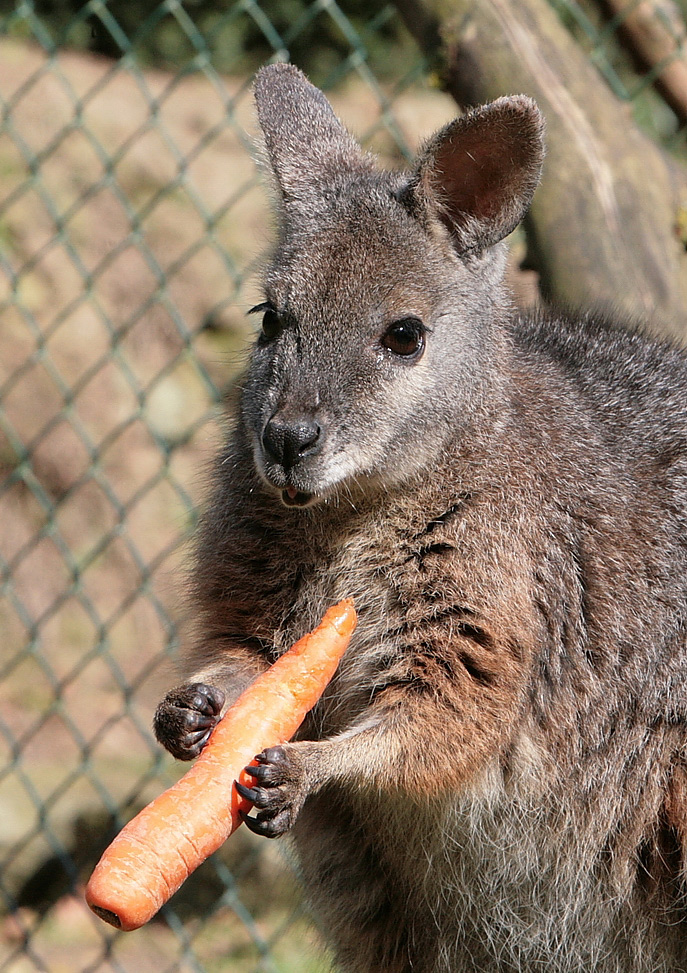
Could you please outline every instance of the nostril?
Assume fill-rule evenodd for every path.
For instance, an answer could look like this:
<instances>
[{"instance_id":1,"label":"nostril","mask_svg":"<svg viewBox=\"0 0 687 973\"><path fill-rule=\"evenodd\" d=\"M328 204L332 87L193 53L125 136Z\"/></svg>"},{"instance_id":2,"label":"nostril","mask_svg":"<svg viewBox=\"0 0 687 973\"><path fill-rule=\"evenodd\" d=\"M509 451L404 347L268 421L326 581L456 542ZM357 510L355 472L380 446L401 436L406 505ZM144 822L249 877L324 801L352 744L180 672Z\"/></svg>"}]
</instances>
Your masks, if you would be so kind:
<instances>
[{"instance_id":1,"label":"nostril","mask_svg":"<svg viewBox=\"0 0 687 973\"><path fill-rule=\"evenodd\" d=\"M321 428L319 424L313 420L303 422L293 430L293 448L301 455L312 451L318 444L321 434Z\"/></svg>"},{"instance_id":2,"label":"nostril","mask_svg":"<svg viewBox=\"0 0 687 973\"><path fill-rule=\"evenodd\" d=\"M267 424L263 433L262 442L265 450L271 458L288 469L294 466L298 460L319 450L322 439L322 428L318 422L308 417L301 417L291 420L286 420L275 415Z\"/></svg>"}]
</instances>

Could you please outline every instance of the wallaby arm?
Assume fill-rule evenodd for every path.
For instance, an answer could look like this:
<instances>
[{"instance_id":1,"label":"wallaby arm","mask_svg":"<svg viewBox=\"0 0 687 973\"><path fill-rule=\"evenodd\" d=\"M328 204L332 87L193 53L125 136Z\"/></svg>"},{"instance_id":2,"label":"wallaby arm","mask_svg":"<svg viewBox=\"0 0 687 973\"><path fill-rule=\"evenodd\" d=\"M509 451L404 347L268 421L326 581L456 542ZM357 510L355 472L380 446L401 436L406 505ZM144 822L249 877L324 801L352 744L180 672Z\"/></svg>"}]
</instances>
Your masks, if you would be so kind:
<instances>
[{"instance_id":1,"label":"wallaby arm","mask_svg":"<svg viewBox=\"0 0 687 973\"><path fill-rule=\"evenodd\" d=\"M257 816L246 821L253 831L273 838L291 828L306 798L331 783L389 793L400 792L418 797L460 790L490 758L502 752L511 735L522 705L527 669L526 652L516 639L497 644L486 629L470 624L468 633L457 624L444 639L421 637L412 645L404 645L402 666L393 664L393 676L372 691L370 706L342 732L320 741L305 740L268 749L260 756L258 766L251 769L256 785L241 791L258 809Z\"/></svg>"}]
</instances>

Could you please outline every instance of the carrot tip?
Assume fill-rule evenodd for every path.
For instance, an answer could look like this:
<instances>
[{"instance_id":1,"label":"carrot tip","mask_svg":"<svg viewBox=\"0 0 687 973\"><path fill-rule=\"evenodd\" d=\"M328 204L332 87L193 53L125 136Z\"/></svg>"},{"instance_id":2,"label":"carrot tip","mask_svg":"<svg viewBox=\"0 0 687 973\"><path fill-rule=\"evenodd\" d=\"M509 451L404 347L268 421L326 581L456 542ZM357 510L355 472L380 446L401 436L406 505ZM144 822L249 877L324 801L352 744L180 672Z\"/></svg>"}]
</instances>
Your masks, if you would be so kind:
<instances>
[{"instance_id":1,"label":"carrot tip","mask_svg":"<svg viewBox=\"0 0 687 973\"><path fill-rule=\"evenodd\" d=\"M118 929L122 929L122 923L120 917L112 911L96 905L90 905L91 910L100 918L114 927Z\"/></svg>"},{"instance_id":2,"label":"carrot tip","mask_svg":"<svg viewBox=\"0 0 687 973\"><path fill-rule=\"evenodd\" d=\"M357 618L355 612L353 599L345 598L330 610L333 626L339 635L351 633L355 626Z\"/></svg>"}]
</instances>

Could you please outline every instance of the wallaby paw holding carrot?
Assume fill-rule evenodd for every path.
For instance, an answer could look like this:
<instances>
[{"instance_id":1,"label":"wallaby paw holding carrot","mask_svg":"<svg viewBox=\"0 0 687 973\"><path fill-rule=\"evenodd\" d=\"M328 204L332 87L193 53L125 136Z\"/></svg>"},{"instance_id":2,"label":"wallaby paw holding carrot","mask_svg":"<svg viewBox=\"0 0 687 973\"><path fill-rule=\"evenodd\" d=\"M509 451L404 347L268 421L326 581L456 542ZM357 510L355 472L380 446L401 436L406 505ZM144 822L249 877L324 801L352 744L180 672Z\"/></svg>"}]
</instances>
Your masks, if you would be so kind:
<instances>
[{"instance_id":1,"label":"wallaby paw holding carrot","mask_svg":"<svg viewBox=\"0 0 687 973\"><path fill-rule=\"evenodd\" d=\"M303 749L304 743L269 747L256 756L257 763L247 766L245 770L256 782L249 788L239 782L235 785L241 796L252 802L258 812L253 818L241 812L242 819L249 829L258 835L273 838L283 835L293 826L308 793L308 784Z\"/></svg>"},{"instance_id":2,"label":"wallaby paw holding carrot","mask_svg":"<svg viewBox=\"0 0 687 973\"><path fill-rule=\"evenodd\" d=\"M225 693L203 683L191 683L168 694L158 709L155 720L156 732L173 753L173 746L185 754L196 748L203 753L188 772L126 825L104 853L87 884L86 901L96 914L120 930L134 930L149 920L180 886L192 871L224 842L240 823L249 807L241 792L251 780L242 768L259 751L258 760L265 768L258 797L264 804L263 814L270 808L272 836L289 827L298 812L305 786L292 790L291 801L283 789L280 802L267 796L267 782L279 785L279 773L267 768L281 764L283 783L305 776L282 772L289 762L278 753L287 749L277 745L293 736L330 681L356 627L357 615L351 599L346 599L329 609L319 625L295 644L259 676L219 720ZM208 747L203 746L215 723ZM254 780L261 776L252 769L249 773ZM293 745L293 749L310 746L306 743Z\"/></svg>"},{"instance_id":3,"label":"wallaby paw holding carrot","mask_svg":"<svg viewBox=\"0 0 687 973\"><path fill-rule=\"evenodd\" d=\"M156 739L176 758L182 760L191 760L197 757L206 744L212 731L219 721L225 698L224 692L219 688L201 683L192 683L177 687L168 692L157 708L153 723Z\"/></svg>"}]
</instances>

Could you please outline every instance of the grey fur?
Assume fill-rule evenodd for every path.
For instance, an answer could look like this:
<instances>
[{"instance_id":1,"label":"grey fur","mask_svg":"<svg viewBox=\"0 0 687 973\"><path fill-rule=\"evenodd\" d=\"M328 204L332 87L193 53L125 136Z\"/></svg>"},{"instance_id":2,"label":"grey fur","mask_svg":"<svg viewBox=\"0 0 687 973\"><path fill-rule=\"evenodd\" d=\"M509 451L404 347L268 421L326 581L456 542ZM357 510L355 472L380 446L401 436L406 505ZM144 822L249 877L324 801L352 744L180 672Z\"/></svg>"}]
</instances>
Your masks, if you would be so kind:
<instances>
[{"instance_id":1,"label":"grey fur","mask_svg":"<svg viewBox=\"0 0 687 973\"><path fill-rule=\"evenodd\" d=\"M541 116L533 102L521 97L502 99L451 124L428 143L412 173L380 173L338 122L324 98L294 67L276 64L258 74L255 99L282 206L278 243L265 278L266 332L252 352L232 433L217 463L213 495L198 536L194 588L199 627L182 686L164 698L155 717L158 736L173 752L190 757L201 748L220 708L342 596L355 597L360 626L331 686L294 742L267 752L255 777L256 830L273 835L292 829L306 885L344 972L356 973L447 973L513 971L648 973L687 971L684 844L687 837L687 360L681 350L593 315L515 314L503 284L504 237L523 216L536 185L543 157Z\"/></svg>"}]
</instances>

